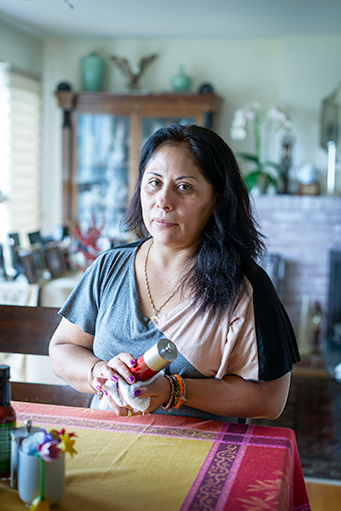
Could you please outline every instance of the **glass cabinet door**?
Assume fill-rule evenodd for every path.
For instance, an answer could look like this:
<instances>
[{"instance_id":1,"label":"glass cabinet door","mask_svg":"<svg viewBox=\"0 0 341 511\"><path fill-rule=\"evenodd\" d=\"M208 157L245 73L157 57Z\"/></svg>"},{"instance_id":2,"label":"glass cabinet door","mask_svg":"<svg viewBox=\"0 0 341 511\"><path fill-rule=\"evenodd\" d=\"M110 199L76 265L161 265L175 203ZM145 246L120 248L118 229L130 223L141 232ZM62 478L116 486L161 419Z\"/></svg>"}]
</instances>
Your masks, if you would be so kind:
<instances>
[{"instance_id":1,"label":"glass cabinet door","mask_svg":"<svg viewBox=\"0 0 341 511\"><path fill-rule=\"evenodd\" d=\"M91 226L95 224L97 228L102 229L102 235L116 242L128 240L128 235L120 227L120 223L128 202L128 172L129 152L128 148L129 136L129 117L104 114L79 114L77 120L77 168L76 172L77 192L77 220L83 233Z\"/></svg>"},{"instance_id":2,"label":"glass cabinet door","mask_svg":"<svg viewBox=\"0 0 341 511\"><path fill-rule=\"evenodd\" d=\"M196 123L195 117L179 118L181 117L142 117L142 146L154 132L163 127L167 127L173 123L178 123L184 125L190 125Z\"/></svg>"}]
</instances>

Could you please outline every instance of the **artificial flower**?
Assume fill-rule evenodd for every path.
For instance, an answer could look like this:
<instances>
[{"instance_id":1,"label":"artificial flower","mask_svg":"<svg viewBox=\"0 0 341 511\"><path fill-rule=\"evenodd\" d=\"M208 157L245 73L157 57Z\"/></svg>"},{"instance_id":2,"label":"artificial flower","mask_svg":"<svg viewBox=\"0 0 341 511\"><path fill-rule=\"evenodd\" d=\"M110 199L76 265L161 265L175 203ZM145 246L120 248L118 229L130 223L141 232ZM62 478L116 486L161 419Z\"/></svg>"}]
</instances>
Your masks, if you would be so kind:
<instances>
[{"instance_id":1,"label":"artificial flower","mask_svg":"<svg viewBox=\"0 0 341 511\"><path fill-rule=\"evenodd\" d=\"M50 435L51 433L52 438L60 441L60 436L61 434L65 434L65 429L62 429L61 432L59 432L56 430L50 430Z\"/></svg>"},{"instance_id":2,"label":"artificial flower","mask_svg":"<svg viewBox=\"0 0 341 511\"><path fill-rule=\"evenodd\" d=\"M38 446L38 453L39 455L44 461L49 462L53 461L55 459L59 458L59 455L61 450L58 446L59 442L58 440L53 440L48 442L47 442Z\"/></svg>"},{"instance_id":3,"label":"artificial flower","mask_svg":"<svg viewBox=\"0 0 341 511\"><path fill-rule=\"evenodd\" d=\"M73 455L77 453L77 452L74 448L75 439L71 438L76 435L72 433L71 434L67 433L60 435L61 443L60 448L62 452L69 452L72 458L74 456Z\"/></svg>"},{"instance_id":4,"label":"artificial flower","mask_svg":"<svg viewBox=\"0 0 341 511\"><path fill-rule=\"evenodd\" d=\"M57 445L60 441L60 436L54 437L51 433L47 433L45 429L41 427L41 431L35 433L31 435L24 439L21 445L22 450L27 454L36 455L40 450L41 446L50 442L53 441L57 442Z\"/></svg>"},{"instance_id":5,"label":"artificial flower","mask_svg":"<svg viewBox=\"0 0 341 511\"><path fill-rule=\"evenodd\" d=\"M35 437L35 435L30 435L22 441L21 446L21 450L25 453L30 455L34 455L37 453L38 445L39 445Z\"/></svg>"},{"instance_id":6,"label":"artificial flower","mask_svg":"<svg viewBox=\"0 0 341 511\"><path fill-rule=\"evenodd\" d=\"M53 436L44 429L46 428L41 428L41 430L42 431L38 432L34 435L37 440L38 444L43 444L47 442L50 442L53 438Z\"/></svg>"},{"instance_id":7,"label":"artificial flower","mask_svg":"<svg viewBox=\"0 0 341 511\"><path fill-rule=\"evenodd\" d=\"M44 462L52 462L56 459L59 458L60 452L69 452L73 456L76 452L73 446L76 441L71 437L77 436L73 433L66 433L65 429L60 430L62 431L51 430L48 434L45 429L41 427L41 431L29 436L22 441L21 448L25 453L38 457L40 465L40 495L34 499L30 507L30 511L49 511L50 509L49 503L44 494Z\"/></svg>"}]
</instances>

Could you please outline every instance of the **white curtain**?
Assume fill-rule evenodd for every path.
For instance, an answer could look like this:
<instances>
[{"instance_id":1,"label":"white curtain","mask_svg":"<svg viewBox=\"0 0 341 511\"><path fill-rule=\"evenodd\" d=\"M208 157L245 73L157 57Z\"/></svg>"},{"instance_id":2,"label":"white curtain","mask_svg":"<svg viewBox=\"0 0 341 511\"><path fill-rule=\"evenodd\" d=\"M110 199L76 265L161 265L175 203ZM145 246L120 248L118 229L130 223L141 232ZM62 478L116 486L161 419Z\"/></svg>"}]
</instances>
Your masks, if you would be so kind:
<instances>
[{"instance_id":1,"label":"white curtain","mask_svg":"<svg viewBox=\"0 0 341 511\"><path fill-rule=\"evenodd\" d=\"M39 230L41 222L40 192L41 172L41 85L39 80L11 70L4 64L0 64L0 190L7 200L0 203L0 242L7 238L7 234L15 232L19 234L21 246L28 246L27 233Z\"/></svg>"},{"instance_id":2,"label":"white curtain","mask_svg":"<svg viewBox=\"0 0 341 511\"><path fill-rule=\"evenodd\" d=\"M0 62L0 244L6 239L9 227L10 227L10 219L9 210L6 204L6 199L9 195L10 191L10 102L10 95L8 83L9 79L7 65Z\"/></svg>"}]
</instances>

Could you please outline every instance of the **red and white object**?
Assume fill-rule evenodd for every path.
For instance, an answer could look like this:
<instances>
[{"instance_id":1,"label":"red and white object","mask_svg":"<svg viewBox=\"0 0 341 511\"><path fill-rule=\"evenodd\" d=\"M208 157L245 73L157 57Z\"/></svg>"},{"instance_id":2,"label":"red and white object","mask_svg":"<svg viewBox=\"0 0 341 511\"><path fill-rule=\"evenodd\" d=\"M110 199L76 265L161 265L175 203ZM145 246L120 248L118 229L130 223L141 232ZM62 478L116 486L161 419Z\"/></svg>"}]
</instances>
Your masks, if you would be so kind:
<instances>
[{"instance_id":1,"label":"red and white object","mask_svg":"<svg viewBox=\"0 0 341 511\"><path fill-rule=\"evenodd\" d=\"M175 360L178 354L177 349L174 343L166 338L161 338L156 344L137 359L136 364L131 370L137 380L144 381L148 380Z\"/></svg>"}]
</instances>

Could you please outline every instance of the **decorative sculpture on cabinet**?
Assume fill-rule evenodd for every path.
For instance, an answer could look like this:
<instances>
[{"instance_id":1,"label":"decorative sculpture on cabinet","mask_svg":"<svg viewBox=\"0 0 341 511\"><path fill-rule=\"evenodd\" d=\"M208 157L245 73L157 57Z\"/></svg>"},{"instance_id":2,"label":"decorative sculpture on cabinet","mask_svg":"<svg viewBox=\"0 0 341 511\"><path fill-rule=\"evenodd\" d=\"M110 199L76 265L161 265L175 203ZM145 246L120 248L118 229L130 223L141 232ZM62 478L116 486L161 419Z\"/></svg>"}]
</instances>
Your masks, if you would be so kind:
<instances>
[{"instance_id":1,"label":"decorative sculpture on cabinet","mask_svg":"<svg viewBox=\"0 0 341 511\"><path fill-rule=\"evenodd\" d=\"M134 90L139 89L139 81L146 68L156 59L157 55L154 54L149 56L141 58L137 66L131 66L126 58L122 58L114 56L110 57L116 65L120 68L122 72L128 79L127 85L129 89L133 89Z\"/></svg>"}]
</instances>

